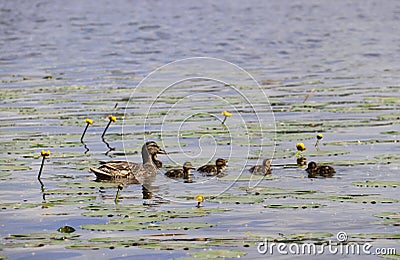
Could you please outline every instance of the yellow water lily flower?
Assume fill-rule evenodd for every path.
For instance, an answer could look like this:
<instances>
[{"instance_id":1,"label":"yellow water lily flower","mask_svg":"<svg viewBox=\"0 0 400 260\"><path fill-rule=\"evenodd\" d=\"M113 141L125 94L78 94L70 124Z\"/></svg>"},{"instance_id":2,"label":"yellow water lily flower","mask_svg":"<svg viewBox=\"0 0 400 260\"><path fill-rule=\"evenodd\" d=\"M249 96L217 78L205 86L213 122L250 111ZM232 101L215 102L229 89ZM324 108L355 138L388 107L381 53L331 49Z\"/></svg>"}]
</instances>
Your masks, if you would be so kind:
<instances>
[{"instance_id":1,"label":"yellow water lily flower","mask_svg":"<svg viewBox=\"0 0 400 260\"><path fill-rule=\"evenodd\" d=\"M197 195L195 198L197 202L201 202L200 203L204 201L204 196L202 195Z\"/></svg>"},{"instance_id":2,"label":"yellow water lily flower","mask_svg":"<svg viewBox=\"0 0 400 260\"><path fill-rule=\"evenodd\" d=\"M296 144L296 147L298 151L305 151L306 149L305 145L303 145L305 144L300 142Z\"/></svg>"},{"instance_id":3,"label":"yellow water lily flower","mask_svg":"<svg viewBox=\"0 0 400 260\"><path fill-rule=\"evenodd\" d=\"M227 118L227 117L231 117L232 115L232 114L225 110L221 113L224 117L224 118L222 122L222 124L224 124Z\"/></svg>"},{"instance_id":4,"label":"yellow water lily flower","mask_svg":"<svg viewBox=\"0 0 400 260\"><path fill-rule=\"evenodd\" d=\"M226 117L230 117L233 115L231 113L225 110L225 111L222 112L222 115Z\"/></svg>"},{"instance_id":5,"label":"yellow water lily flower","mask_svg":"<svg viewBox=\"0 0 400 260\"><path fill-rule=\"evenodd\" d=\"M318 140L322 139L323 137L324 136L320 133L318 133L317 136L316 136Z\"/></svg>"},{"instance_id":6,"label":"yellow water lily flower","mask_svg":"<svg viewBox=\"0 0 400 260\"><path fill-rule=\"evenodd\" d=\"M108 118L110 121L116 122L117 120L117 118L115 116L111 115L109 115Z\"/></svg>"},{"instance_id":7,"label":"yellow water lily flower","mask_svg":"<svg viewBox=\"0 0 400 260\"><path fill-rule=\"evenodd\" d=\"M93 120L92 120L88 118L86 118L85 121L87 124L92 125L93 124Z\"/></svg>"},{"instance_id":8,"label":"yellow water lily flower","mask_svg":"<svg viewBox=\"0 0 400 260\"><path fill-rule=\"evenodd\" d=\"M204 200L204 196L202 195L197 195L195 198L196 201L198 202L197 207L201 207L201 204Z\"/></svg>"},{"instance_id":9,"label":"yellow water lily flower","mask_svg":"<svg viewBox=\"0 0 400 260\"><path fill-rule=\"evenodd\" d=\"M49 151L41 150L41 156L46 157L46 156L50 156L50 151L48 150Z\"/></svg>"},{"instance_id":10,"label":"yellow water lily flower","mask_svg":"<svg viewBox=\"0 0 400 260\"><path fill-rule=\"evenodd\" d=\"M40 180L42 171L43 169L43 167L46 157L50 156L50 151L41 150L42 161L41 164L40 169L38 174L38 178L39 182L41 182ZM43 187L43 184L42 185Z\"/></svg>"}]
</instances>

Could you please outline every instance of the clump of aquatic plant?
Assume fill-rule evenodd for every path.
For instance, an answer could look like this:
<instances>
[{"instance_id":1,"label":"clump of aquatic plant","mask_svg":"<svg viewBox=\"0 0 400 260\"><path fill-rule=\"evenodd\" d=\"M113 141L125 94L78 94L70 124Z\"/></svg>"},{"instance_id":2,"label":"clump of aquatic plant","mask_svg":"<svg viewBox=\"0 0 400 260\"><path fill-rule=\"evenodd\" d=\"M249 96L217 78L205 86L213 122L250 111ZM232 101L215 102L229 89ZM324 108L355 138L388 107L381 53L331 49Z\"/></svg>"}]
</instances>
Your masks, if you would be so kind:
<instances>
[{"instance_id":1,"label":"clump of aquatic plant","mask_svg":"<svg viewBox=\"0 0 400 260\"><path fill-rule=\"evenodd\" d=\"M317 151L321 150L319 148L319 143L321 139L322 141L323 135L320 133L318 133L316 137L317 141L316 139L315 147Z\"/></svg>"},{"instance_id":2,"label":"clump of aquatic plant","mask_svg":"<svg viewBox=\"0 0 400 260\"><path fill-rule=\"evenodd\" d=\"M202 207L201 203L204 202L204 196L202 195L197 195L195 198L195 199L197 202L198 203L196 207Z\"/></svg>"},{"instance_id":3,"label":"clump of aquatic plant","mask_svg":"<svg viewBox=\"0 0 400 260\"><path fill-rule=\"evenodd\" d=\"M90 124L91 125L93 124L93 120L92 120L88 118L85 119L86 125L86 126L84 130L80 140L81 140L82 143L83 141L83 139L86 132Z\"/></svg>"},{"instance_id":4,"label":"clump of aquatic plant","mask_svg":"<svg viewBox=\"0 0 400 260\"><path fill-rule=\"evenodd\" d=\"M42 170L43 170L44 162L46 158L46 157L50 156L50 151L48 150L49 151L42 150L41 152L42 160L40 169L38 174L38 178L40 181Z\"/></svg>"},{"instance_id":5,"label":"clump of aquatic plant","mask_svg":"<svg viewBox=\"0 0 400 260\"><path fill-rule=\"evenodd\" d=\"M74 228L70 226L66 225L67 226L63 226L57 229L57 231L61 233L65 233L69 234L74 232L76 231L75 228Z\"/></svg>"},{"instance_id":6,"label":"clump of aquatic plant","mask_svg":"<svg viewBox=\"0 0 400 260\"><path fill-rule=\"evenodd\" d=\"M116 122L117 120L115 116L111 115L108 116L109 121L104 131L103 132L102 137L103 139L105 135L107 130L108 130L109 127L112 122Z\"/></svg>"},{"instance_id":7,"label":"clump of aquatic plant","mask_svg":"<svg viewBox=\"0 0 400 260\"><path fill-rule=\"evenodd\" d=\"M224 117L223 122L222 120L222 124L225 124L225 122L227 118L227 117L231 117L233 115L231 113L225 110L222 112L222 114Z\"/></svg>"}]
</instances>

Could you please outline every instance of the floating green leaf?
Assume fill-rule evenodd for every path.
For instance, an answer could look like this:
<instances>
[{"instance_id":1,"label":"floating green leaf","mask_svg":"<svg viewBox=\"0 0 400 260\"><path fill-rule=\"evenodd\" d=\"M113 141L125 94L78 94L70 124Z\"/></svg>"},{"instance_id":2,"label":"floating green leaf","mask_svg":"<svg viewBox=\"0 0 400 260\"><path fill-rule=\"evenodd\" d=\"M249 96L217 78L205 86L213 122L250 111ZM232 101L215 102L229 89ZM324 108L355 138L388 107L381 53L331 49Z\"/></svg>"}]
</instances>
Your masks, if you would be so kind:
<instances>
[{"instance_id":1,"label":"floating green leaf","mask_svg":"<svg viewBox=\"0 0 400 260\"><path fill-rule=\"evenodd\" d=\"M370 181L368 180L364 182L353 182L351 183L359 187L384 187L382 188L391 187L395 188L399 186L400 186L400 182L392 181L380 181L376 180Z\"/></svg>"},{"instance_id":2,"label":"floating green leaf","mask_svg":"<svg viewBox=\"0 0 400 260\"><path fill-rule=\"evenodd\" d=\"M15 203L9 202L11 203L1 203L0 205L0 209L6 210L7 209L19 209L30 208L34 208L40 205L41 204L35 203L31 203L23 202L25 203L17 202L13 202Z\"/></svg>"},{"instance_id":3,"label":"floating green leaf","mask_svg":"<svg viewBox=\"0 0 400 260\"><path fill-rule=\"evenodd\" d=\"M319 208L327 205L315 203L304 204L286 203L282 203L280 204L268 204L263 206L266 208L291 208L295 209L302 208L302 209L309 208Z\"/></svg>"},{"instance_id":4,"label":"floating green leaf","mask_svg":"<svg viewBox=\"0 0 400 260\"><path fill-rule=\"evenodd\" d=\"M92 230L107 231L118 231L137 230L144 229L167 230L180 230L195 229L214 226L215 225L203 222L174 222L172 223L152 223L148 225L138 224L133 223L123 224L90 224L81 226L82 229Z\"/></svg>"},{"instance_id":5,"label":"floating green leaf","mask_svg":"<svg viewBox=\"0 0 400 260\"><path fill-rule=\"evenodd\" d=\"M230 250L218 249L220 250L214 249L208 249L210 250L205 250L196 252L190 255L194 258L199 259L206 259L233 258L239 258L246 255L248 253L238 250Z\"/></svg>"},{"instance_id":6,"label":"floating green leaf","mask_svg":"<svg viewBox=\"0 0 400 260\"><path fill-rule=\"evenodd\" d=\"M118 183L104 182L99 182L92 181L88 182L69 182L61 184L58 184L58 186L63 187L74 189L78 188L81 189L88 189L86 188L93 189L97 189L114 188L118 186Z\"/></svg>"},{"instance_id":7,"label":"floating green leaf","mask_svg":"<svg viewBox=\"0 0 400 260\"><path fill-rule=\"evenodd\" d=\"M32 233L30 234L14 234L10 235L5 239L22 240L44 240L48 239L57 240L63 240L75 238L79 237L79 235L77 234L69 234L49 233Z\"/></svg>"},{"instance_id":8,"label":"floating green leaf","mask_svg":"<svg viewBox=\"0 0 400 260\"><path fill-rule=\"evenodd\" d=\"M55 189L53 190L45 190L44 194L47 195L84 195L96 193L98 192L94 190L83 190L65 189L66 190L59 189Z\"/></svg>"},{"instance_id":9,"label":"floating green leaf","mask_svg":"<svg viewBox=\"0 0 400 260\"><path fill-rule=\"evenodd\" d=\"M367 234L360 233L356 234L348 234L348 237L353 238L371 239L400 239L400 233L394 233L396 234L388 233L369 233Z\"/></svg>"},{"instance_id":10,"label":"floating green leaf","mask_svg":"<svg viewBox=\"0 0 400 260\"><path fill-rule=\"evenodd\" d=\"M264 201L264 199L258 196L248 195L237 195L225 193L226 194L223 194L213 198L207 199L205 200L212 202L226 203L243 204L250 204L259 203Z\"/></svg>"},{"instance_id":11,"label":"floating green leaf","mask_svg":"<svg viewBox=\"0 0 400 260\"><path fill-rule=\"evenodd\" d=\"M388 219L400 219L400 212L383 212L375 214L372 216Z\"/></svg>"}]
</instances>

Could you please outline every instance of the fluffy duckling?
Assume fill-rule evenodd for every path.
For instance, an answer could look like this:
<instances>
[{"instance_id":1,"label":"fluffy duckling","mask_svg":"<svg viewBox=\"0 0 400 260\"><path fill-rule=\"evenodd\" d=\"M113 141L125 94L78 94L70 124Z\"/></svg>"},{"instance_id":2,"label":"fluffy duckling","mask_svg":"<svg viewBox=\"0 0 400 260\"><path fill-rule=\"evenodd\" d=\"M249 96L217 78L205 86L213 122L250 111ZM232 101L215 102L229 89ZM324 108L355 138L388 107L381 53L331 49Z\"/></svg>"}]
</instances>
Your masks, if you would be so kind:
<instances>
[{"instance_id":1,"label":"fluffy duckling","mask_svg":"<svg viewBox=\"0 0 400 260\"><path fill-rule=\"evenodd\" d=\"M215 165L205 165L198 168L197 171L201 172L210 173L214 175L221 173L223 171L227 164L227 162L225 159L219 158L218 158Z\"/></svg>"},{"instance_id":2,"label":"fluffy duckling","mask_svg":"<svg viewBox=\"0 0 400 260\"><path fill-rule=\"evenodd\" d=\"M195 169L190 162L185 162L183 165L182 169L173 169L169 170L164 174L168 177L173 178L180 178L189 179L190 177L190 170Z\"/></svg>"},{"instance_id":3,"label":"fluffy duckling","mask_svg":"<svg viewBox=\"0 0 400 260\"><path fill-rule=\"evenodd\" d=\"M308 164L308 168L305 170L308 172L308 176L309 178L326 177L331 177L334 175L335 171L333 167L329 166L318 166L317 163L316 163L312 161Z\"/></svg>"},{"instance_id":4,"label":"fluffy duckling","mask_svg":"<svg viewBox=\"0 0 400 260\"><path fill-rule=\"evenodd\" d=\"M269 159L264 159L263 164L261 165L257 165L250 168L249 171L254 174L259 175L266 175L271 174L272 170L271 167L271 163Z\"/></svg>"}]
</instances>

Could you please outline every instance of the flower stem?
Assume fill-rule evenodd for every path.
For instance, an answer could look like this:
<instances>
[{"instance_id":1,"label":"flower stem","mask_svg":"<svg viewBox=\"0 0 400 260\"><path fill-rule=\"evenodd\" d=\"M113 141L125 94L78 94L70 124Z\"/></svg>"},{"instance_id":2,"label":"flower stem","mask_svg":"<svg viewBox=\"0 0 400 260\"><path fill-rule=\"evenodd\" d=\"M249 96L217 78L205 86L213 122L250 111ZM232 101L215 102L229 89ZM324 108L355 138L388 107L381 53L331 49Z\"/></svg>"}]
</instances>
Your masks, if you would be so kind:
<instances>
[{"instance_id":1,"label":"flower stem","mask_svg":"<svg viewBox=\"0 0 400 260\"><path fill-rule=\"evenodd\" d=\"M45 159L45 156L43 156L42 159L42 161L40 169L38 175L38 177L37 177L40 182L40 180L42 171Z\"/></svg>"},{"instance_id":2,"label":"flower stem","mask_svg":"<svg viewBox=\"0 0 400 260\"><path fill-rule=\"evenodd\" d=\"M90 124L88 122L85 128L81 137L80 141L83 142L83 139L86 132Z\"/></svg>"},{"instance_id":3,"label":"flower stem","mask_svg":"<svg viewBox=\"0 0 400 260\"><path fill-rule=\"evenodd\" d=\"M107 125L101 137L103 138L110 125L112 121L110 120Z\"/></svg>"},{"instance_id":4,"label":"flower stem","mask_svg":"<svg viewBox=\"0 0 400 260\"><path fill-rule=\"evenodd\" d=\"M225 116L222 122L222 124L224 124L227 118L227 116Z\"/></svg>"}]
</instances>

